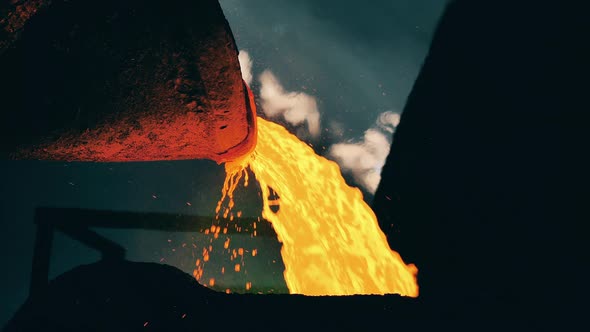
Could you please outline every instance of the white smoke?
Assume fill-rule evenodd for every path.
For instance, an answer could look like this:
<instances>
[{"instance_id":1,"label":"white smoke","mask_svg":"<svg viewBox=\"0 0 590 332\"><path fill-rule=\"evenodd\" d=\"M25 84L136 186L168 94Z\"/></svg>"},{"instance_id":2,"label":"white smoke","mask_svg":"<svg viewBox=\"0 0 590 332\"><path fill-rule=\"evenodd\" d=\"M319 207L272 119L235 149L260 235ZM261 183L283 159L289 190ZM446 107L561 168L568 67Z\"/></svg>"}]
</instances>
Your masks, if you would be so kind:
<instances>
[{"instance_id":1,"label":"white smoke","mask_svg":"<svg viewBox=\"0 0 590 332\"><path fill-rule=\"evenodd\" d=\"M238 58L241 70L241 74L243 79L246 83L246 84L251 85L252 79L252 61L248 52L240 49L239 53Z\"/></svg>"},{"instance_id":2,"label":"white smoke","mask_svg":"<svg viewBox=\"0 0 590 332\"><path fill-rule=\"evenodd\" d=\"M269 117L275 117L282 115L287 122L294 125L299 125L306 121L307 128L312 137L317 138L320 132L320 117L315 98L303 92L286 92L281 84L275 76L270 70L265 70L260 76L259 80L261 84L260 93L262 110Z\"/></svg>"},{"instance_id":3,"label":"white smoke","mask_svg":"<svg viewBox=\"0 0 590 332\"><path fill-rule=\"evenodd\" d=\"M269 69L263 71L259 77L261 108L265 115L269 118L277 118L281 117L287 122L296 126L306 123L308 132L311 137L316 138L320 135L320 116L315 98L303 92L287 92L277 78ZM244 81L250 85L252 78L252 62L247 51L241 50L238 57L240 64Z\"/></svg>"},{"instance_id":4,"label":"white smoke","mask_svg":"<svg viewBox=\"0 0 590 332\"><path fill-rule=\"evenodd\" d=\"M388 111L381 114L377 120L375 126L365 131L362 141L351 143L339 143L332 145L329 151L329 155L339 164L342 171L350 173L358 184L369 192L374 194L381 179L381 172L390 150L391 138L392 134L399 123L400 114Z\"/></svg>"},{"instance_id":5,"label":"white smoke","mask_svg":"<svg viewBox=\"0 0 590 332\"><path fill-rule=\"evenodd\" d=\"M384 130L390 133L393 133L398 125L400 121L400 114L389 111L380 114L377 121L377 125L383 130Z\"/></svg>"},{"instance_id":6,"label":"white smoke","mask_svg":"<svg viewBox=\"0 0 590 332\"><path fill-rule=\"evenodd\" d=\"M373 127L365 131L363 139L358 142L337 143L331 146L328 153L330 157L338 163L343 173L350 173L358 184L370 193L375 193L381 178L381 171L390 150L391 138L400 120L400 114L390 111L380 114ZM259 93L262 110L268 118L277 118L281 117L287 122L296 126L306 123L308 134L317 139L320 133L320 116L315 98L303 92L287 92L274 74L267 68L259 77L260 89ZM252 71L252 61L247 51L241 50L239 54L239 60L244 81L250 86L253 78ZM344 131L342 125L334 122L331 126L332 131L341 135ZM298 131L298 137L306 136L304 132Z\"/></svg>"}]
</instances>

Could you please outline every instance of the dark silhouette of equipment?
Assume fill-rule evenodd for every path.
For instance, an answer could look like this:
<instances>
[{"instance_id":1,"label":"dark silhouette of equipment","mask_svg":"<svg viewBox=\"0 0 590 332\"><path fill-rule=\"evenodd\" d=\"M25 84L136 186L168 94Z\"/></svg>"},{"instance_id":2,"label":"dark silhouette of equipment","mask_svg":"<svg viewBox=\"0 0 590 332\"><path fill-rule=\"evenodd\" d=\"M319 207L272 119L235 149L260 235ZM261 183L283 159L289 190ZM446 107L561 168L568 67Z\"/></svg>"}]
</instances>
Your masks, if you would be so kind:
<instances>
[{"instance_id":1,"label":"dark silhouette of equipment","mask_svg":"<svg viewBox=\"0 0 590 332\"><path fill-rule=\"evenodd\" d=\"M324 324L328 327L357 328L376 327L388 321L391 315L401 315L400 326L418 319L418 302L414 299L404 299L397 295L377 296L323 297L311 297L296 295L227 294L211 290L197 283L193 277L170 265L125 261L125 248L95 232L91 228L137 229L182 232L201 232L216 222L214 218L171 214L123 212L61 208L38 208L35 215L37 234L33 260L30 297L2 331L100 331L104 330L131 331L148 329L163 331L193 331L198 328L209 328L223 330L246 328L259 325L259 329L265 330L270 322L303 328L311 324ZM50 265L52 237L57 230L101 253L101 261L79 266L48 282L48 273ZM323 311L327 306L355 319L334 322L332 314ZM257 231L263 236L276 236L270 224L257 222ZM245 226L253 221L243 218L238 223Z\"/></svg>"},{"instance_id":2,"label":"dark silhouette of equipment","mask_svg":"<svg viewBox=\"0 0 590 332\"><path fill-rule=\"evenodd\" d=\"M421 298L462 316L510 317L569 322L584 301L579 288L585 282L580 271L584 265L582 230L566 201L572 197L572 190L565 190L565 169L562 154L563 132L557 121L564 107L559 97L561 63L558 29L559 6L554 2L502 1L451 1L440 21L428 54L406 104L374 198L373 207L390 244L406 261L417 264Z\"/></svg>"},{"instance_id":3,"label":"dark silhouette of equipment","mask_svg":"<svg viewBox=\"0 0 590 332\"><path fill-rule=\"evenodd\" d=\"M111 262L124 260L126 251L122 246L95 232L92 228L98 228L184 232L201 232L219 223L214 217L210 217L176 214L127 212L68 208L37 208L35 215L35 222L37 230L33 262L30 294L43 293L47 288L53 233L59 231L101 253L102 260ZM238 234L237 227L248 229L258 218L241 218L233 222L231 227L227 227L227 234ZM257 234L262 236L277 237L269 222L257 223Z\"/></svg>"}]
</instances>

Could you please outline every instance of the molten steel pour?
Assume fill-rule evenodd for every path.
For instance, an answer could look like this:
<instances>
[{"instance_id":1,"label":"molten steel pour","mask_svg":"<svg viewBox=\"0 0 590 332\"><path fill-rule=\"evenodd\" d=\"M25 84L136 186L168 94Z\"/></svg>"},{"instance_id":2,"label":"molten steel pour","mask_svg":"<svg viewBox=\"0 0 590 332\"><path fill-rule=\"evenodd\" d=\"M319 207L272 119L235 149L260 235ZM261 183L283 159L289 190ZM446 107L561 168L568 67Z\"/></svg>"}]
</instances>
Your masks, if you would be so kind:
<instances>
[{"instance_id":1,"label":"molten steel pour","mask_svg":"<svg viewBox=\"0 0 590 332\"><path fill-rule=\"evenodd\" d=\"M257 123L258 129L257 144L254 151L238 160L226 163L226 178L217 210L218 216L233 219L233 194L243 177L247 186L247 169L251 170L262 188L263 206L262 216L272 224L282 245L281 253L285 266L284 277L290 293L312 295L395 294L418 297L418 287L416 279L417 269L413 264L406 265L398 253L391 250L371 208L365 203L359 189L350 187L346 184L336 163L315 154L314 150L280 125L258 118ZM199 260L194 275L198 279L202 276L203 261L207 261L211 245L203 251L203 260ZM243 262L244 249L232 250L232 260L242 257ZM280 210L273 209L276 205L273 190L280 196ZM216 240L219 236L220 227L212 226L211 232ZM213 287L214 279L200 281ZM229 238L224 241L224 248L229 250ZM233 270L239 272L241 264L236 264ZM222 210L222 203L227 200L227 208ZM252 286L248 282L246 290Z\"/></svg>"}]
</instances>

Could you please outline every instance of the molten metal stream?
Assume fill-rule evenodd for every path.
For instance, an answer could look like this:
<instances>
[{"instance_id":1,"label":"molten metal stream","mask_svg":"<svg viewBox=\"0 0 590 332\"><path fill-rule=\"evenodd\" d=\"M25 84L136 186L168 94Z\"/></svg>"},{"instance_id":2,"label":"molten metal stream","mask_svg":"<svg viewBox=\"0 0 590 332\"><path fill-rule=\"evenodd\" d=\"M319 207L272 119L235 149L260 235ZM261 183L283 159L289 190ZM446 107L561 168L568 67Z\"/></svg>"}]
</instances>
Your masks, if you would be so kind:
<instances>
[{"instance_id":1,"label":"molten metal stream","mask_svg":"<svg viewBox=\"0 0 590 332\"><path fill-rule=\"evenodd\" d=\"M416 279L417 269L413 264L406 265L398 253L391 250L371 208L365 203L359 189L348 186L342 176L337 164L316 154L314 150L280 125L258 118L258 140L255 151L239 160L226 163L226 179L223 189L223 195L217 210L218 214L223 201L228 199L230 211L233 206L233 193L242 177L247 176L247 167L251 170L262 188L263 206L262 216L272 224L283 246L281 252L285 268L284 277L290 293L310 295L395 294L418 297L418 287ZM272 197L269 187L274 189L280 198L280 209L275 213L270 207L276 204L276 198Z\"/></svg>"}]
</instances>

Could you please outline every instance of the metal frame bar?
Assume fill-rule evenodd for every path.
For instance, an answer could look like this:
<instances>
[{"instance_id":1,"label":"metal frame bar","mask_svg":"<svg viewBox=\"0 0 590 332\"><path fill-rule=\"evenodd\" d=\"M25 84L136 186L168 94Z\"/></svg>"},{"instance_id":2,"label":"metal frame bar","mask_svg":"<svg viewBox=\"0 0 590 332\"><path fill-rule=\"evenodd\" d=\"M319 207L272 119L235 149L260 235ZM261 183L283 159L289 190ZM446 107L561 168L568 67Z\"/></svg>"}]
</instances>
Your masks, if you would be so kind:
<instances>
[{"instance_id":1,"label":"metal frame bar","mask_svg":"<svg viewBox=\"0 0 590 332\"><path fill-rule=\"evenodd\" d=\"M103 260L112 260L125 259L126 251L122 246L95 232L90 228L137 229L176 232L202 232L214 225L218 225L219 221L214 217L177 214L99 210L73 208L61 208L39 207L35 211L36 236L32 264L32 271L30 287L30 295L34 296L43 292L47 289L54 232L59 231L91 248L100 252ZM252 223L257 222L256 233L261 236L277 236L270 223L259 218L240 218L227 222L237 227L228 227L228 234L242 234L237 231L238 227L246 229Z\"/></svg>"}]
</instances>

